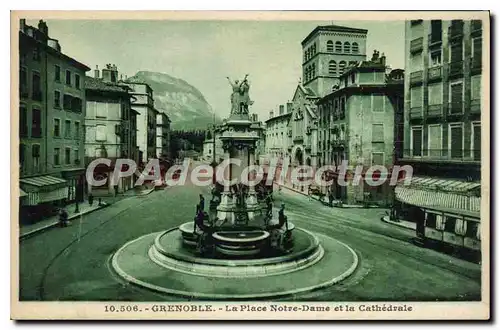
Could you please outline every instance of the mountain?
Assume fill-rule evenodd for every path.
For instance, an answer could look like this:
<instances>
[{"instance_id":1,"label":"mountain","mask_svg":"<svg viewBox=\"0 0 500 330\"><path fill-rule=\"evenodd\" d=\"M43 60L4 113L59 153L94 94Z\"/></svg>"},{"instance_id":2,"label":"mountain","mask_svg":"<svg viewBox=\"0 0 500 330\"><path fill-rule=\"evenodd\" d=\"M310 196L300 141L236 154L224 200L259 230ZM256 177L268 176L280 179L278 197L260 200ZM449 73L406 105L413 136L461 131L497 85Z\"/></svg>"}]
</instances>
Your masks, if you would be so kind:
<instances>
[{"instance_id":1,"label":"mountain","mask_svg":"<svg viewBox=\"0 0 500 330\"><path fill-rule=\"evenodd\" d=\"M212 124L214 120L214 112L200 91L182 79L176 78L164 73L145 71L139 71L133 76L128 78L127 81L132 82L140 82L149 84L153 91L153 95L156 109L167 114L171 121L172 129L177 130L189 130L200 129L205 130L209 124ZM215 115L216 123L221 121L219 117Z\"/></svg>"}]
</instances>

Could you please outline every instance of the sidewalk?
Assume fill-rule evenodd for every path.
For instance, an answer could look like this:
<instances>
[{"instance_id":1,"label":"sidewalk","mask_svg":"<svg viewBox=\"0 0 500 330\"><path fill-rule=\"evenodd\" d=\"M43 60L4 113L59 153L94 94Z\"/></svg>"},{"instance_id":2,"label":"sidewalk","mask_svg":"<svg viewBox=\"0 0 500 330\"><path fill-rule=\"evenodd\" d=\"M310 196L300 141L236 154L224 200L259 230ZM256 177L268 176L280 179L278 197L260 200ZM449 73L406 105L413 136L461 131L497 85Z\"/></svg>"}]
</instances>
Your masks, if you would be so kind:
<instances>
[{"instance_id":1,"label":"sidewalk","mask_svg":"<svg viewBox=\"0 0 500 330\"><path fill-rule=\"evenodd\" d=\"M399 220L397 221L391 220L389 216L387 215L386 215L381 218L382 221L398 226L409 229L416 230L416 223L403 220Z\"/></svg>"},{"instance_id":2,"label":"sidewalk","mask_svg":"<svg viewBox=\"0 0 500 330\"><path fill-rule=\"evenodd\" d=\"M319 196L315 195L308 195L307 192L302 191L298 189L296 189L287 185L282 185L276 182L273 183L277 185L285 188L291 191L298 193L315 200L318 201L327 206L329 205L326 195L322 197L326 200L322 200ZM363 205L354 204L350 204L340 203L340 201L334 199L333 203L333 207L344 208L365 208L363 209L370 208L386 208L381 206L375 205L371 205L367 207Z\"/></svg>"},{"instance_id":3,"label":"sidewalk","mask_svg":"<svg viewBox=\"0 0 500 330\"><path fill-rule=\"evenodd\" d=\"M20 239L28 238L35 234L39 233L54 227L59 224L59 217L60 216L56 215L37 222L33 224L26 225L22 225L19 229L19 233ZM68 220L74 219L82 215L90 213L109 205L111 205L105 202L99 207L98 202L99 201L95 200L92 206L89 205L87 200L79 204L79 213L74 213L75 209L75 204L70 204L64 207L68 213Z\"/></svg>"}]
</instances>

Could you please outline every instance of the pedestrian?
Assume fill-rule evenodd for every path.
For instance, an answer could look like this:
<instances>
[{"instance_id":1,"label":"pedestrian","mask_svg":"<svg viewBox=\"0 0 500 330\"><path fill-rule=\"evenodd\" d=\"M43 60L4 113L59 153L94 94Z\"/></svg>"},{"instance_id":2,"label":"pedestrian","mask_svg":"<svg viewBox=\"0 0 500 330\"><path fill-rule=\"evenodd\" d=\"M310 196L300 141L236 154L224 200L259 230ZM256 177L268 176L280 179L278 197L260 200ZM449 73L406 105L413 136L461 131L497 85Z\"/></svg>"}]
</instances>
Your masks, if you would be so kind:
<instances>
[{"instance_id":1,"label":"pedestrian","mask_svg":"<svg viewBox=\"0 0 500 330\"><path fill-rule=\"evenodd\" d=\"M330 190L329 195L329 206L332 207L333 207L333 203L334 197L332 192Z\"/></svg>"},{"instance_id":2,"label":"pedestrian","mask_svg":"<svg viewBox=\"0 0 500 330\"><path fill-rule=\"evenodd\" d=\"M204 212L204 205L205 201L203 195L201 194L199 194L200 201L199 202L199 208L201 212Z\"/></svg>"},{"instance_id":3,"label":"pedestrian","mask_svg":"<svg viewBox=\"0 0 500 330\"><path fill-rule=\"evenodd\" d=\"M93 202L94 198L92 194L90 194L88 198L89 205L92 206L93 204Z\"/></svg>"},{"instance_id":4,"label":"pedestrian","mask_svg":"<svg viewBox=\"0 0 500 330\"><path fill-rule=\"evenodd\" d=\"M64 208L60 208L59 211L59 225L62 227L66 227L69 223L68 218L68 214Z\"/></svg>"}]
</instances>

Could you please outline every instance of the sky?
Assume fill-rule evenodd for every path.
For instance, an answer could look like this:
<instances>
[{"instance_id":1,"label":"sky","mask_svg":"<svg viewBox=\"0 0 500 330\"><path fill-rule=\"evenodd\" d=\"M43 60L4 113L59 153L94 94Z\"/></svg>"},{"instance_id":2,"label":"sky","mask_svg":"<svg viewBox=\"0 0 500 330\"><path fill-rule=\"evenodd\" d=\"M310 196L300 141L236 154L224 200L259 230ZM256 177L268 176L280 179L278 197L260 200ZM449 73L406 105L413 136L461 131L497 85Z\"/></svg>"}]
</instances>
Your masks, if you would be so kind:
<instances>
[{"instance_id":1,"label":"sky","mask_svg":"<svg viewBox=\"0 0 500 330\"><path fill-rule=\"evenodd\" d=\"M230 109L230 98L231 89L226 78L241 79L248 73L251 86L250 97L255 101L250 111L259 114L260 119L266 120L270 111L285 103L292 98L301 75L301 64L302 56L301 41L318 25L334 24L367 29L367 60L375 48L386 55L388 64L393 68L404 68L404 21L183 21L161 20L146 21L128 20L47 20L50 37L59 40L63 52L94 69L98 64L100 69L107 63L116 64L120 74L130 76L141 70L161 72L184 80L198 89L219 116L223 118L228 116ZM36 26L36 21L26 22Z\"/></svg>"}]
</instances>

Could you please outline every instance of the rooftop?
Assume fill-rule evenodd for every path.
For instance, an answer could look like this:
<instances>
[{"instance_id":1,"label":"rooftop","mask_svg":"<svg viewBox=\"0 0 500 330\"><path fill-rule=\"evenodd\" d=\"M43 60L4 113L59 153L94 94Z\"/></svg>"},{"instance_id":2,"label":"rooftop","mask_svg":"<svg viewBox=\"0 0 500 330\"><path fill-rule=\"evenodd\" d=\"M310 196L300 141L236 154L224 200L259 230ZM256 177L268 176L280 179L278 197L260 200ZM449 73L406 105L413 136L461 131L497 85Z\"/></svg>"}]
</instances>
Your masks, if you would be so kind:
<instances>
[{"instance_id":1,"label":"rooftop","mask_svg":"<svg viewBox=\"0 0 500 330\"><path fill-rule=\"evenodd\" d=\"M336 25L331 25L321 26L317 26L302 42L301 44L303 45L317 33L317 32L322 31L343 32L355 33L366 34L368 33L368 30L364 29L354 28Z\"/></svg>"},{"instance_id":2,"label":"rooftop","mask_svg":"<svg viewBox=\"0 0 500 330\"><path fill-rule=\"evenodd\" d=\"M121 85L117 83L106 82L101 79L88 76L86 76L85 79L85 89L92 90L102 91L127 93L128 87L126 86Z\"/></svg>"}]
</instances>

